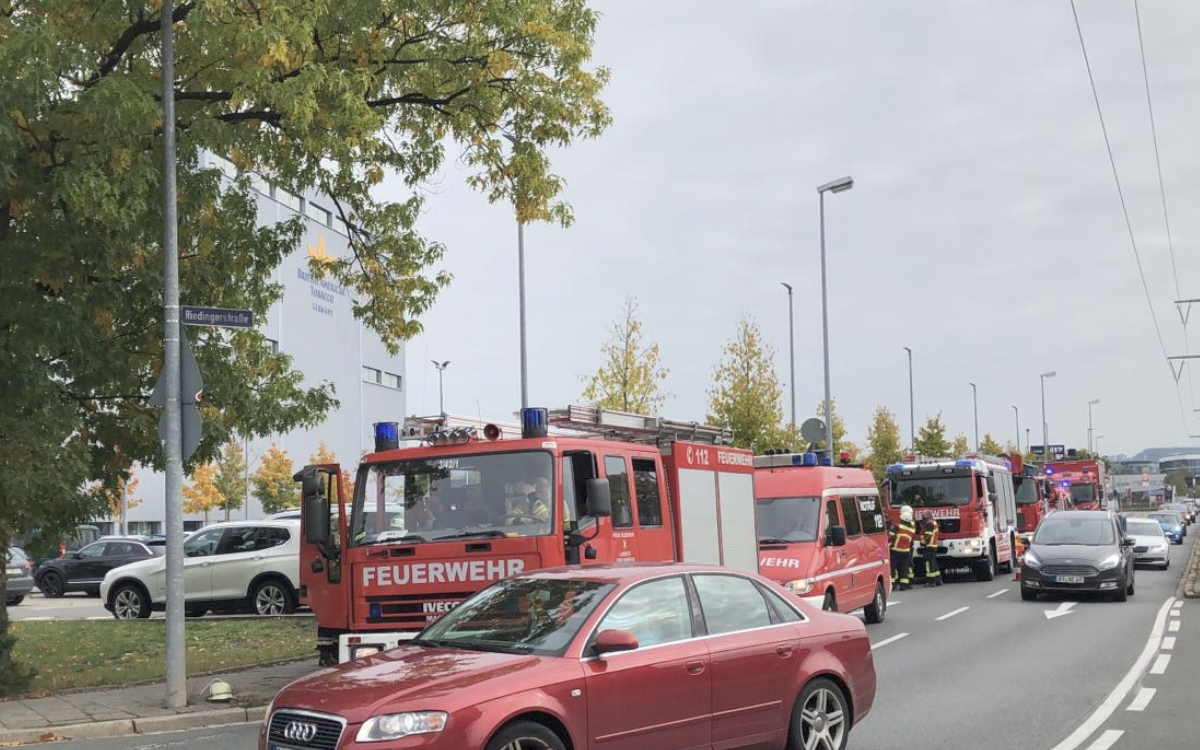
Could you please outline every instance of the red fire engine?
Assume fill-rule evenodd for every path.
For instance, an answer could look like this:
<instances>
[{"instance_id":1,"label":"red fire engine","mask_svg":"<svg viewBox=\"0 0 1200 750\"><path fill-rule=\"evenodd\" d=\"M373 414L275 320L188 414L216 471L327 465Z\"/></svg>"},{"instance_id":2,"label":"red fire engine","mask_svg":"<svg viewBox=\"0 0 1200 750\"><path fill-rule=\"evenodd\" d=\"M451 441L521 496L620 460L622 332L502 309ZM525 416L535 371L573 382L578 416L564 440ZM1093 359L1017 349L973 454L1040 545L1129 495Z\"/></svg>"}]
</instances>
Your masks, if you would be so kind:
<instances>
[{"instance_id":1,"label":"red fire engine","mask_svg":"<svg viewBox=\"0 0 1200 750\"><path fill-rule=\"evenodd\" d=\"M867 623L882 622L891 588L886 515L873 474L862 467L819 465L817 453L757 455L754 479L759 533L760 572L792 590L815 606L846 613L863 608Z\"/></svg>"},{"instance_id":2,"label":"red fire engine","mask_svg":"<svg viewBox=\"0 0 1200 750\"><path fill-rule=\"evenodd\" d=\"M345 661L396 646L468 596L495 581L528 570L593 562L673 560L715 564L752 572L758 572L752 453L726 445L733 436L728 430L586 407L559 410L529 409L522 412L522 437L507 438L491 424L478 436L469 428L446 429L435 420L409 420L402 433L396 423L376 424L376 452L363 458L351 491L341 480L338 465L309 466L297 474L303 494L301 591L318 619L318 646L323 664ZM399 448L401 438L418 442L416 447Z\"/></svg>"},{"instance_id":3,"label":"red fire engine","mask_svg":"<svg viewBox=\"0 0 1200 750\"><path fill-rule=\"evenodd\" d=\"M1074 508L1081 510L1100 510L1105 508L1104 496L1105 470L1103 462L1094 459L1057 461L1047 463L1046 468L1047 479L1058 485L1068 492Z\"/></svg>"},{"instance_id":4,"label":"red fire engine","mask_svg":"<svg viewBox=\"0 0 1200 750\"><path fill-rule=\"evenodd\" d=\"M1024 464L1020 453L1013 453L1010 457L1017 510L1017 529L1019 533L1034 532L1043 517L1050 511L1059 508L1051 508L1052 495L1056 495L1055 491L1045 478L1043 468L1035 463Z\"/></svg>"},{"instance_id":5,"label":"red fire engine","mask_svg":"<svg viewBox=\"0 0 1200 750\"><path fill-rule=\"evenodd\" d=\"M887 469L891 503L889 511L891 523L898 523L901 505L910 505L918 518L928 509L941 527L938 554L939 567L948 570L968 565L974 569L978 580L992 581L997 570L1012 572L1014 541L1017 530L1017 514L1010 462L1007 458L979 455L969 455L959 459L936 459L890 465Z\"/></svg>"}]
</instances>

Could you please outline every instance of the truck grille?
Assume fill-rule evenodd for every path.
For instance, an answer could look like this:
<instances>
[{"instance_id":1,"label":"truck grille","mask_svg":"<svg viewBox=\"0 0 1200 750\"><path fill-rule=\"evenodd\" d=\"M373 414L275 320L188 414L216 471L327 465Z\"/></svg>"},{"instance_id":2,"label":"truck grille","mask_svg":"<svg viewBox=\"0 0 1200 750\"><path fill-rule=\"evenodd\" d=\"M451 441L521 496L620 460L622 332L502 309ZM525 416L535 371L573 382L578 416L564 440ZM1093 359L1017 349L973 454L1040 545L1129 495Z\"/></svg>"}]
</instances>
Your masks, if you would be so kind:
<instances>
[{"instance_id":1,"label":"truck grille","mask_svg":"<svg viewBox=\"0 0 1200 750\"><path fill-rule=\"evenodd\" d=\"M936 519L938 523L940 533L956 533L960 531L960 519L954 518L947 518L943 519Z\"/></svg>"},{"instance_id":2,"label":"truck grille","mask_svg":"<svg viewBox=\"0 0 1200 750\"><path fill-rule=\"evenodd\" d=\"M271 718L268 734L268 745L297 750L334 750L338 747L345 724L343 719L330 715L284 709L275 712Z\"/></svg>"},{"instance_id":3,"label":"truck grille","mask_svg":"<svg viewBox=\"0 0 1200 750\"><path fill-rule=\"evenodd\" d=\"M367 622L373 624L381 624L386 623L407 630L420 630L433 621L437 619L474 592L459 591L428 595L424 594L408 595L381 595L366 598L369 612Z\"/></svg>"},{"instance_id":4,"label":"truck grille","mask_svg":"<svg viewBox=\"0 0 1200 750\"><path fill-rule=\"evenodd\" d=\"M1096 568L1089 566L1067 565L1053 565L1043 567L1042 572L1047 575L1082 576L1094 576L1099 572Z\"/></svg>"}]
</instances>

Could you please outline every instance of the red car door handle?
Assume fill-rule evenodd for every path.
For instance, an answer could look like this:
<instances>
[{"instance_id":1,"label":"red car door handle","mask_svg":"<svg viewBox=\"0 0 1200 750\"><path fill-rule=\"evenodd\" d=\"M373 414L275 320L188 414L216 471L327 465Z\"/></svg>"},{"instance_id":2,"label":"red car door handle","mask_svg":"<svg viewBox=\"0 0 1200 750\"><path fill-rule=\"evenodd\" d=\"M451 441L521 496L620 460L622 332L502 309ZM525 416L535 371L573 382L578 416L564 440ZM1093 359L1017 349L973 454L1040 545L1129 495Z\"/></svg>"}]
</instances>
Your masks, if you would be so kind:
<instances>
[{"instance_id":1,"label":"red car door handle","mask_svg":"<svg viewBox=\"0 0 1200 750\"><path fill-rule=\"evenodd\" d=\"M689 674L698 675L704 672L705 666L704 662L700 661L694 661L684 664Z\"/></svg>"},{"instance_id":2,"label":"red car door handle","mask_svg":"<svg viewBox=\"0 0 1200 750\"><path fill-rule=\"evenodd\" d=\"M782 658L787 658L791 656L793 649L791 646L780 646L775 649L777 654Z\"/></svg>"}]
</instances>

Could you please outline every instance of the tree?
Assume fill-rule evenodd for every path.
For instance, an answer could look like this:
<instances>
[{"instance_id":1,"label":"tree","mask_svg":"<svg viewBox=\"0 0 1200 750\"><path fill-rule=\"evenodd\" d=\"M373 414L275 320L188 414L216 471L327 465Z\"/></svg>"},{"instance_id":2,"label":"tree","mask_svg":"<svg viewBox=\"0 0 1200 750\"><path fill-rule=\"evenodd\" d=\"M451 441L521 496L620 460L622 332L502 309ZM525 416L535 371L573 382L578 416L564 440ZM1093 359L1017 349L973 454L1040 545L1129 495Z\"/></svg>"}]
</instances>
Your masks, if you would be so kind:
<instances>
[{"instance_id":1,"label":"tree","mask_svg":"<svg viewBox=\"0 0 1200 750\"><path fill-rule=\"evenodd\" d=\"M253 494L258 500L264 513L270 514L289 508L296 507L299 501L299 494L297 484L293 479L294 473L293 462L283 450L273 443L262 457L258 468L252 478Z\"/></svg>"},{"instance_id":2,"label":"tree","mask_svg":"<svg viewBox=\"0 0 1200 750\"><path fill-rule=\"evenodd\" d=\"M221 493L216 484L217 470L216 464L206 464L196 468L192 474L192 484L183 487L183 510L187 513L203 513L205 518L205 524L209 524L209 515L212 510L221 507L223 500Z\"/></svg>"},{"instance_id":3,"label":"tree","mask_svg":"<svg viewBox=\"0 0 1200 750\"><path fill-rule=\"evenodd\" d=\"M101 485L97 488L104 496L109 517L120 520L122 514L122 498L124 494L124 505L126 509L132 509L140 505L141 500L135 495L139 482L131 467L128 471L128 477L118 476L116 487L109 489ZM125 533L125 529L121 528L119 533Z\"/></svg>"},{"instance_id":4,"label":"tree","mask_svg":"<svg viewBox=\"0 0 1200 750\"><path fill-rule=\"evenodd\" d=\"M305 221L301 216L260 228L251 184L269 180L277 194L323 193L334 226L350 236L350 251L340 257L310 258L308 271L345 287L355 315L393 348L422 329L419 320L451 277L438 268L445 247L417 230L431 180L439 179L448 155L469 170L468 183L492 201L511 202L520 221L571 222L548 153L601 133L611 118L600 96L609 74L590 63L598 15L581 0L481 0L453 3L419 0L201 2L180 0L173 7L181 299L248 309L262 317L281 297L276 270L297 247ZM157 410L146 402L162 363L162 118L159 2L24 0L0 3L0 327L0 370L6 374L0 426L0 546L37 528L60 532L103 511L95 482L114 488L118 470L134 463L161 470ZM227 333L190 328L191 345L205 378L204 440L189 466L209 464L233 432L256 437L316 425L336 403L331 385L304 386L304 376L255 329ZM6 620L0 614L0 665L6 662ZM228 157L229 180L209 158ZM112 455L122 455L124 466L108 466ZM394 189L378 188L390 176Z\"/></svg>"},{"instance_id":5,"label":"tree","mask_svg":"<svg viewBox=\"0 0 1200 750\"><path fill-rule=\"evenodd\" d=\"M732 428L734 435L734 445L760 452L789 445L791 437L782 426L781 387L774 369L772 348L764 343L758 325L748 317L743 317L737 324L734 339L725 345L721 361L714 370L712 386L709 391L710 403L708 421L712 424Z\"/></svg>"},{"instance_id":6,"label":"tree","mask_svg":"<svg viewBox=\"0 0 1200 750\"><path fill-rule=\"evenodd\" d=\"M1006 455L1009 451L1002 445L989 433L986 433L980 443L980 453L987 455L997 456Z\"/></svg>"},{"instance_id":7,"label":"tree","mask_svg":"<svg viewBox=\"0 0 1200 750\"><path fill-rule=\"evenodd\" d=\"M243 446L234 441L225 443L221 458L217 464L217 474L214 481L221 498L219 507L224 510L224 520L229 520L231 512L241 508L245 500L248 487L247 476L247 465L245 461Z\"/></svg>"},{"instance_id":8,"label":"tree","mask_svg":"<svg viewBox=\"0 0 1200 750\"><path fill-rule=\"evenodd\" d=\"M952 457L960 457L971 452L970 442L964 433L960 433L955 436L950 448Z\"/></svg>"},{"instance_id":9,"label":"tree","mask_svg":"<svg viewBox=\"0 0 1200 750\"><path fill-rule=\"evenodd\" d=\"M329 449L323 440L319 442L317 450L309 456L308 463L312 465L336 464L338 462L335 453Z\"/></svg>"},{"instance_id":10,"label":"tree","mask_svg":"<svg viewBox=\"0 0 1200 750\"><path fill-rule=\"evenodd\" d=\"M882 482L886 474L886 466L899 462L902 458L902 448L899 425L891 411L884 406L877 406L872 421L867 433L867 442L869 449L868 459L877 482Z\"/></svg>"},{"instance_id":11,"label":"tree","mask_svg":"<svg viewBox=\"0 0 1200 750\"><path fill-rule=\"evenodd\" d=\"M1187 481L1187 474L1185 470L1181 469L1174 469L1166 474L1164 478L1164 485L1171 488L1173 492L1173 497L1177 497L1186 496L1189 492L1189 487Z\"/></svg>"},{"instance_id":12,"label":"tree","mask_svg":"<svg viewBox=\"0 0 1200 750\"><path fill-rule=\"evenodd\" d=\"M609 340L601 346L602 363L594 374L586 378L582 395L584 399L598 407L614 410L642 414L657 414L666 398L660 390L660 383L666 379L668 371L661 363L658 343L644 343L641 321L638 316L636 298L626 298L621 319L611 327Z\"/></svg>"},{"instance_id":13,"label":"tree","mask_svg":"<svg viewBox=\"0 0 1200 750\"><path fill-rule=\"evenodd\" d=\"M936 416L928 418L925 424L919 429L914 448L914 452L921 456L933 458L950 456L951 446L946 437L946 429L941 419L940 411Z\"/></svg>"}]
</instances>

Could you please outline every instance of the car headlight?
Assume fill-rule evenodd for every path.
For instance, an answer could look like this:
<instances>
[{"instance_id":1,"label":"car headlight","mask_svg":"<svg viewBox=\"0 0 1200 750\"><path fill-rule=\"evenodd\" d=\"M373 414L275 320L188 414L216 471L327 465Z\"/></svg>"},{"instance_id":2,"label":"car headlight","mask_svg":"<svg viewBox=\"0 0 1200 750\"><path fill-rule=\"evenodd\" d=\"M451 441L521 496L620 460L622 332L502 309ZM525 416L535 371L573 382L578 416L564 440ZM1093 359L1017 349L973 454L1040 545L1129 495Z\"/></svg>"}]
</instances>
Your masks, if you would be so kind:
<instances>
[{"instance_id":1,"label":"car headlight","mask_svg":"<svg viewBox=\"0 0 1200 750\"><path fill-rule=\"evenodd\" d=\"M802 578L788 581L783 585L797 595L804 595L810 592L813 587L813 583L810 579Z\"/></svg>"},{"instance_id":2,"label":"car headlight","mask_svg":"<svg viewBox=\"0 0 1200 750\"><path fill-rule=\"evenodd\" d=\"M372 742L394 740L417 734L441 732L446 727L447 713L438 711L424 711L420 712L409 712L376 716L367 720L358 731L355 742Z\"/></svg>"},{"instance_id":3,"label":"car headlight","mask_svg":"<svg viewBox=\"0 0 1200 750\"><path fill-rule=\"evenodd\" d=\"M1031 551L1025 553L1022 564L1027 567L1038 569L1042 568L1042 563L1038 557Z\"/></svg>"},{"instance_id":4,"label":"car headlight","mask_svg":"<svg viewBox=\"0 0 1200 750\"><path fill-rule=\"evenodd\" d=\"M970 539L966 540L966 546L974 548L982 547L982 540L975 538Z\"/></svg>"},{"instance_id":5,"label":"car headlight","mask_svg":"<svg viewBox=\"0 0 1200 750\"><path fill-rule=\"evenodd\" d=\"M1118 567L1121 563L1121 556L1118 554L1112 554L1101 561L1098 566L1099 570L1110 570Z\"/></svg>"}]
</instances>

